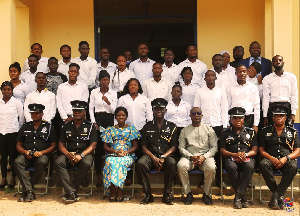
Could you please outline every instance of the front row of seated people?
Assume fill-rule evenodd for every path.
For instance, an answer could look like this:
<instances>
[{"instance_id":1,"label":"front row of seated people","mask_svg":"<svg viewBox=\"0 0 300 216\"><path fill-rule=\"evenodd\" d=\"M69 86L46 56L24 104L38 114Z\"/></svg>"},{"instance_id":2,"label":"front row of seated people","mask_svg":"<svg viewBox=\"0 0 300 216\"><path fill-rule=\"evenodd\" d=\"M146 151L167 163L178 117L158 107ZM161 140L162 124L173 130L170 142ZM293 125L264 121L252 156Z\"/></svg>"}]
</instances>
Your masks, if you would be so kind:
<instances>
[{"instance_id":1,"label":"front row of seated people","mask_svg":"<svg viewBox=\"0 0 300 216\"><path fill-rule=\"evenodd\" d=\"M149 179L149 171L154 169L158 172L164 171L164 191L162 201L169 205L173 205L173 195L171 189L176 169L176 162L173 156L178 147L182 157L177 164L178 173L185 196L185 205L193 204L193 196L191 191L188 172L197 167L204 172L204 191L202 199L206 205L212 205L211 192L211 186L215 176L216 168L214 156L218 149L218 139L213 129L201 123L202 113L200 107L195 107L190 110L191 124L183 128L178 139L177 128L175 124L164 119L168 102L162 98L156 98L151 103L154 116L153 120L147 122L140 132L133 126L126 123L128 115L127 109L119 106L115 111L116 125L108 127L101 136L106 154L103 172L104 191L111 202L120 202L124 201L123 188L127 174L127 168L132 166L136 157L134 152L138 149L138 142L142 147L143 155L136 164L138 179L143 188L144 196L140 203L145 204L154 202ZM287 108L278 104L272 111L274 124L262 129L259 138L259 150L261 157L260 170L272 194L269 206L273 209L280 209L284 207L283 196L296 174L297 168L296 159L299 155L299 140L297 130L285 125L287 114ZM85 178L93 162L92 154L97 144L97 132L96 127L85 119L87 102L75 100L71 102L73 113L73 120L65 124L62 128L58 146L62 154L55 160L55 166L60 181L65 191L63 198L66 203L71 203L78 200L77 192L81 183ZM28 202L35 200L33 188L43 171L47 167L50 155L56 147L56 137L54 129L51 124L42 121L44 106L40 104L32 104L28 106L33 121L24 124L18 133L17 144L17 150L20 154L14 162L16 173L23 187L23 193L18 200ZM237 106L229 110L231 126L222 132L219 146L221 154L232 185L235 192L233 206L238 209L245 208L249 205L245 196L245 192L254 171L254 157L257 153L258 147L257 136L254 130L244 126L245 109ZM72 182L66 168L73 165L79 166L77 174ZM281 170L282 178L278 186L272 172L276 170ZM26 177L25 170L29 165L34 165L35 169L31 178Z\"/></svg>"}]
</instances>

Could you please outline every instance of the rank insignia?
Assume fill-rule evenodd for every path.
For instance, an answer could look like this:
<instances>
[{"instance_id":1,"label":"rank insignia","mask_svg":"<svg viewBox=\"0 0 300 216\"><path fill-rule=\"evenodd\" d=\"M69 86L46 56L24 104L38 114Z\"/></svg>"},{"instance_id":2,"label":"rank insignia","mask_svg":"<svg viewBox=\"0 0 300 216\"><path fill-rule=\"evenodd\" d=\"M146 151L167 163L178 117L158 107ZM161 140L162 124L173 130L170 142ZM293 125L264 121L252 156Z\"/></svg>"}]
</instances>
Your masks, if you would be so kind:
<instances>
[{"instance_id":1,"label":"rank insignia","mask_svg":"<svg viewBox=\"0 0 300 216\"><path fill-rule=\"evenodd\" d=\"M43 127L41 131L42 133L46 133L47 131L47 127Z\"/></svg>"},{"instance_id":2,"label":"rank insignia","mask_svg":"<svg viewBox=\"0 0 300 216\"><path fill-rule=\"evenodd\" d=\"M84 133L87 133L88 130L86 129L88 128L84 128Z\"/></svg>"}]
</instances>

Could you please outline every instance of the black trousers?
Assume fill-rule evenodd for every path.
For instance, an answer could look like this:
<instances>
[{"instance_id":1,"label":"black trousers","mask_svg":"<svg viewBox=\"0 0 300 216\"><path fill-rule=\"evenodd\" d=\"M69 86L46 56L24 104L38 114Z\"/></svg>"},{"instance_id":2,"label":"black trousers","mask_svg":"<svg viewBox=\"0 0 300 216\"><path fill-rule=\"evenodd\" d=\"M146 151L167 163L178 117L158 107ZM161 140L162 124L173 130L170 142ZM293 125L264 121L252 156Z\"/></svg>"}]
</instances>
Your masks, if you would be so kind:
<instances>
[{"instance_id":1,"label":"black trousers","mask_svg":"<svg viewBox=\"0 0 300 216\"><path fill-rule=\"evenodd\" d=\"M149 156L145 155L144 155L138 160L137 165L137 171L139 182L142 186L145 194L151 194L151 191L149 179L149 174L148 174L150 170L155 169L155 167L152 162L152 161ZM164 160L163 168L164 174L164 193L171 193L172 183L174 179L175 170L176 166L176 162L174 158L170 156Z\"/></svg>"},{"instance_id":2,"label":"black trousers","mask_svg":"<svg viewBox=\"0 0 300 216\"><path fill-rule=\"evenodd\" d=\"M16 175L13 163L18 154L17 155L16 145L16 141L18 133L17 132L15 133L10 133L3 135L4 134L0 134L0 141L1 161L1 171L2 177L7 177L7 165L8 160L7 159L9 155L9 164L12 165L12 176L15 177Z\"/></svg>"},{"instance_id":3,"label":"black trousers","mask_svg":"<svg viewBox=\"0 0 300 216\"><path fill-rule=\"evenodd\" d=\"M230 179L231 184L235 191L235 193L239 193L243 195L245 194L246 189L250 182L254 169L255 165L255 162L251 157L250 162L238 163L231 160L231 158L224 158L224 160L225 168L227 172Z\"/></svg>"},{"instance_id":4,"label":"black trousers","mask_svg":"<svg viewBox=\"0 0 300 216\"><path fill-rule=\"evenodd\" d=\"M214 156L215 161L217 169L216 170L216 177L215 175L216 183L217 185L221 185L221 168L220 164L221 166L220 154L219 147L218 150ZM222 129L223 131L223 126L214 126L216 127L212 127L216 134L218 138L218 147L220 142L219 140L221 135Z\"/></svg>"},{"instance_id":5,"label":"black trousers","mask_svg":"<svg viewBox=\"0 0 300 216\"><path fill-rule=\"evenodd\" d=\"M260 170L267 185L271 191L272 193L276 192L282 196L283 196L289 186L292 182L296 174L297 170L297 165L296 160L287 161L280 170L282 174L282 177L280 182L277 186L277 184L273 175L273 173L276 169L275 167L269 159L263 158L260 163Z\"/></svg>"},{"instance_id":6,"label":"black trousers","mask_svg":"<svg viewBox=\"0 0 300 216\"><path fill-rule=\"evenodd\" d=\"M244 122L244 126L247 127L252 128L252 127L254 123L254 114L249 114L251 115L245 115Z\"/></svg>"},{"instance_id":7,"label":"black trousers","mask_svg":"<svg viewBox=\"0 0 300 216\"><path fill-rule=\"evenodd\" d=\"M28 160L25 155L19 155L15 160L14 164L16 173L20 181L23 188L23 192L31 190L33 190L34 185L36 184L42 173L47 166L49 161L49 155L43 155L37 158L33 157L35 158ZM25 169L30 166L34 166L35 168L30 180L29 179L26 175L26 173Z\"/></svg>"},{"instance_id":8,"label":"black trousers","mask_svg":"<svg viewBox=\"0 0 300 216\"><path fill-rule=\"evenodd\" d=\"M77 192L80 186L80 185L85 178L87 174L89 169L91 168L93 160L93 156L91 155L87 155L75 165L78 166L78 169L74 179L73 184L71 181L70 176L67 169L70 166L74 166L69 163L69 159L64 155L61 155L56 159L55 164L55 168L58 175L58 177L62 185L65 190L65 193L76 192Z\"/></svg>"}]
</instances>

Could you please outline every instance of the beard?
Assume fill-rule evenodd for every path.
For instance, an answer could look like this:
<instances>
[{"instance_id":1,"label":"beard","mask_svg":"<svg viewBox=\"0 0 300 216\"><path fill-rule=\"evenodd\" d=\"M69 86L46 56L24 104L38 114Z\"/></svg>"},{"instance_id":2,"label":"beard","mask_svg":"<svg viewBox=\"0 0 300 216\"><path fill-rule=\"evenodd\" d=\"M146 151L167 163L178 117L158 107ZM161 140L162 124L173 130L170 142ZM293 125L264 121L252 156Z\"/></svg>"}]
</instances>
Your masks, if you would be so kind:
<instances>
[{"instance_id":1,"label":"beard","mask_svg":"<svg viewBox=\"0 0 300 216\"><path fill-rule=\"evenodd\" d=\"M281 66L272 66L276 69L274 70L279 70L283 69L283 65L284 67L283 63Z\"/></svg>"}]
</instances>

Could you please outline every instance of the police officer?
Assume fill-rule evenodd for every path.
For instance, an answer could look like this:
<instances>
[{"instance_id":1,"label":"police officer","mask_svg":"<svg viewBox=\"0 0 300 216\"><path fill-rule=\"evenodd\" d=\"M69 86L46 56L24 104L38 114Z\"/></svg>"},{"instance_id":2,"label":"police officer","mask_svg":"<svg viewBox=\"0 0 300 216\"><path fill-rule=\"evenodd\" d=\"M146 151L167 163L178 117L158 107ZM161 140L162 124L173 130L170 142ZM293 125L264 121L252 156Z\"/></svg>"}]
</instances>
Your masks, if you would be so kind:
<instances>
[{"instance_id":1,"label":"police officer","mask_svg":"<svg viewBox=\"0 0 300 216\"><path fill-rule=\"evenodd\" d=\"M297 164L295 159L300 156L299 145L299 141L298 134L297 130L291 127L285 125L286 120L288 111L286 107L282 105L277 105L279 106L274 106L272 111L273 115L273 120L274 124L263 128L259 136L259 149L261 157L263 158L260 163L260 170L267 185L273 194L272 195L269 205L270 208L278 210L284 208L284 200L283 196L296 174L297 170ZM282 174L282 178L279 184L277 184L272 173L276 170L280 170Z\"/></svg>"},{"instance_id":2,"label":"police officer","mask_svg":"<svg viewBox=\"0 0 300 216\"><path fill-rule=\"evenodd\" d=\"M246 198L245 193L247 187L250 183L254 168L255 164L253 158L257 153L258 146L257 141L257 137L255 132L252 128L244 127L245 109L241 107L234 107L227 112L229 113L232 126L231 128L227 128L222 134L220 140L220 152L224 159L225 168L227 172L230 179L232 185L235 191L235 196L233 205L235 209L247 208L249 205Z\"/></svg>"},{"instance_id":3,"label":"police officer","mask_svg":"<svg viewBox=\"0 0 300 216\"><path fill-rule=\"evenodd\" d=\"M173 204L173 197L171 191L172 184L174 177L176 164L175 159L171 156L176 150L178 145L177 132L177 128L174 123L172 123L164 119L164 116L166 112L166 107L168 103L165 99L161 98L155 98L151 103L153 110L154 116L154 120L147 122L144 126L141 131L142 136L141 141L142 148L144 155L138 160L137 165L137 171L139 182L143 186L143 190L145 194L143 200L139 203L143 204L147 204L154 201L151 191L148 173L150 170L155 168L158 172L164 169L164 194L161 202L171 205Z\"/></svg>"},{"instance_id":4,"label":"police officer","mask_svg":"<svg viewBox=\"0 0 300 216\"><path fill-rule=\"evenodd\" d=\"M92 123L85 120L86 109L87 107L87 102L83 101L75 100L70 102L72 106L73 114L73 119L71 122L67 122L62 128L61 135L59 141L59 149L62 154L63 155L59 156L55 162L55 167L57 171L60 181L65 190L65 194L63 198L66 203L74 202L78 200L77 192L81 183L85 178L91 166L92 166L93 158L92 154L91 154L96 147L97 141L97 132L95 127ZM74 178L74 183L71 182L69 174L67 170L68 165L78 165L78 170Z\"/></svg>"},{"instance_id":5,"label":"police officer","mask_svg":"<svg viewBox=\"0 0 300 216\"><path fill-rule=\"evenodd\" d=\"M21 183L23 188L23 192L18 201L22 201L29 202L35 200L35 195L33 191L33 187L37 182L43 171L46 167L48 163L50 153L53 152L56 146L56 138L55 131L51 124L42 120L43 116L43 111L45 108L45 106L41 104L29 104L28 107L31 113L31 117L33 121L27 123L22 126L18 133L16 150L22 155L18 156L14 163L17 175ZM34 164L35 168L30 180L26 175L25 168Z\"/></svg>"}]
</instances>

